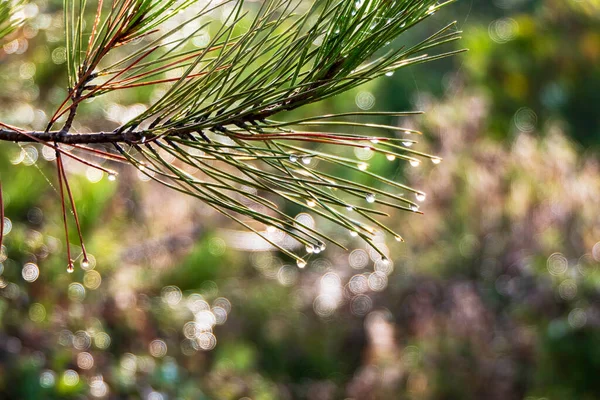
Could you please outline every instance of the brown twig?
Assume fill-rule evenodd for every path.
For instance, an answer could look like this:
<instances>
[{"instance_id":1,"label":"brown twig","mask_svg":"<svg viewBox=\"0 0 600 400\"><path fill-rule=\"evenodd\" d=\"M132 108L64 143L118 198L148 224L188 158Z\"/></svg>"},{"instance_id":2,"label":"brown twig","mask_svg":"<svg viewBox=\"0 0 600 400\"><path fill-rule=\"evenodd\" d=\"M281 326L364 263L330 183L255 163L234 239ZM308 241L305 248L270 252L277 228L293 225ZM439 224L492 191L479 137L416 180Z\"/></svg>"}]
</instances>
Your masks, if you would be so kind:
<instances>
[{"instance_id":1,"label":"brown twig","mask_svg":"<svg viewBox=\"0 0 600 400\"><path fill-rule=\"evenodd\" d=\"M55 144L59 142L77 147L77 144L66 141L61 141L60 137L65 137L64 132L28 132L18 128L10 127L15 130L9 130L7 136L3 136L4 130L0 129L0 141L2 140L20 142L35 142L51 148L60 153L68 157L76 160L87 166L98 169L109 174L114 174L114 172L99 165L84 159L60 148L56 145L51 145L50 140L54 141ZM85 151L92 151L91 149L83 147L78 147ZM80 142L85 144L94 143L105 143L103 142ZM17 135L17 139L13 139L15 133ZM0 125L7 126L4 124L0 123Z\"/></svg>"},{"instance_id":2,"label":"brown twig","mask_svg":"<svg viewBox=\"0 0 600 400\"><path fill-rule=\"evenodd\" d=\"M4 129L0 129L0 140L4 141L19 142L54 142L71 145L80 144L89 144L126 142L141 140L142 134L130 133L101 132L90 134L75 134L71 133L66 135L60 135L60 131L43 132L41 131L33 131L29 132Z\"/></svg>"}]
</instances>

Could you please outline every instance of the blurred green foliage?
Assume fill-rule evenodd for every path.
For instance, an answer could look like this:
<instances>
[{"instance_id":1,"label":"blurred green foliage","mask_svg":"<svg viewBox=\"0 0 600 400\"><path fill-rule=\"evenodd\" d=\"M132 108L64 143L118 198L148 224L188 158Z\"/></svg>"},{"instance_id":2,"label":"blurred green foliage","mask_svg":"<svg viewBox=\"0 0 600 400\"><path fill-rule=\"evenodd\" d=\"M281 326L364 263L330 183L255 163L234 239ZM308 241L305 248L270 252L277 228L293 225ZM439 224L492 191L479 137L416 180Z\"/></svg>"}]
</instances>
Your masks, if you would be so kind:
<instances>
[{"instance_id":1,"label":"blurred green foliage","mask_svg":"<svg viewBox=\"0 0 600 400\"><path fill-rule=\"evenodd\" d=\"M314 399L599 399L600 321L600 183L598 94L600 90L600 4L596 1L526 0L462 1L433 17L439 21L459 19L469 52L452 60L413 68L313 107L322 112L356 110L355 97L361 92L371 93L379 110L424 109L426 116L386 122L419 129L426 133L414 149L433 152L445 160L440 164L402 170L394 162L373 161L370 166L427 191L423 216L392 212L393 224L408 239L405 245L386 238L394 268L382 265L367 247L344 232L331 232L349 247L349 253L332 248L312 258L304 271L274 252L243 250L262 243L197 202L140 179L137 173L124 169L115 183L76 163L66 163L93 263L67 275L55 170L39 146L2 143L0 165L8 222L0 268L0 398L13 399ZM28 21L0 50L0 121L40 129L66 92L60 1L35 1ZM111 129L118 117L161 93L143 91L112 94L85 105L79 130Z\"/></svg>"},{"instance_id":2,"label":"blurred green foliage","mask_svg":"<svg viewBox=\"0 0 600 400\"><path fill-rule=\"evenodd\" d=\"M493 100L494 114L490 119L491 130L495 136L502 138L511 133L511 117L522 107L528 107L537 114L538 123L542 126L548 121L559 119L566 124L565 128L571 136L586 146L597 146L600 141L600 117L595 106L600 100L597 89L600 85L600 15L598 2L557 1L536 2L531 8L519 10L485 25L476 26L465 38L465 44L471 51L465 59L465 67L474 84L481 88Z\"/></svg>"}]
</instances>

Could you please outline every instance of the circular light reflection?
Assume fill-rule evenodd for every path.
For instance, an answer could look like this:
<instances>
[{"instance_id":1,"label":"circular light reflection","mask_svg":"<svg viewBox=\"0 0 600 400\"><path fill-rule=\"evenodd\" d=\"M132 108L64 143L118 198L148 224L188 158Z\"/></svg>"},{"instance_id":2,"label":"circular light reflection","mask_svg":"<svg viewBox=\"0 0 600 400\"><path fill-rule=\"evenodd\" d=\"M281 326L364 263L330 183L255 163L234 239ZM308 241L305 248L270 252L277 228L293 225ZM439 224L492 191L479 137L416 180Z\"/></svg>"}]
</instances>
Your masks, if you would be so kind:
<instances>
[{"instance_id":1,"label":"circular light reflection","mask_svg":"<svg viewBox=\"0 0 600 400\"><path fill-rule=\"evenodd\" d=\"M110 336L107 333L103 332L99 332L94 335L94 343L97 348L103 350L107 349L110 346L111 340Z\"/></svg>"},{"instance_id":2,"label":"circular light reflection","mask_svg":"<svg viewBox=\"0 0 600 400\"><path fill-rule=\"evenodd\" d=\"M40 374L40 386L44 388L50 388L54 386L55 384L56 379L56 375L53 371L47 370Z\"/></svg>"},{"instance_id":3,"label":"circular light reflection","mask_svg":"<svg viewBox=\"0 0 600 400\"><path fill-rule=\"evenodd\" d=\"M556 276L564 274L568 268L568 260L560 253L554 253L548 258L547 263L547 268L550 274Z\"/></svg>"},{"instance_id":4,"label":"circular light reflection","mask_svg":"<svg viewBox=\"0 0 600 400\"><path fill-rule=\"evenodd\" d=\"M87 352L83 352L78 354L77 359L77 363L78 367L82 369L87 370L92 368L94 364L94 360L92 355Z\"/></svg>"},{"instance_id":5,"label":"circular light reflection","mask_svg":"<svg viewBox=\"0 0 600 400\"><path fill-rule=\"evenodd\" d=\"M93 290L97 289L100 285L102 281L101 275L96 271L94 270L90 270L92 271L87 271L84 276L83 281L84 285L89 289Z\"/></svg>"},{"instance_id":6,"label":"circular light reflection","mask_svg":"<svg viewBox=\"0 0 600 400\"><path fill-rule=\"evenodd\" d=\"M357 316L363 316L369 313L372 308L372 300L368 296L364 295L358 295L352 299L350 306L352 313Z\"/></svg>"},{"instance_id":7,"label":"circular light reflection","mask_svg":"<svg viewBox=\"0 0 600 400\"><path fill-rule=\"evenodd\" d=\"M360 249L355 249L357 250L352 251L348 257L349 263L352 268L356 269L360 269L364 268L368 265L369 261L369 257L368 253L364 250Z\"/></svg>"},{"instance_id":8,"label":"circular light reflection","mask_svg":"<svg viewBox=\"0 0 600 400\"><path fill-rule=\"evenodd\" d=\"M156 358L161 358L165 356L167 352L167 346L166 344L163 340L157 339L151 342L149 346L149 351L152 356Z\"/></svg>"},{"instance_id":9,"label":"circular light reflection","mask_svg":"<svg viewBox=\"0 0 600 400\"><path fill-rule=\"evenodd\" d=\"M38 267L36 264L30 263L26 263L28 264L25 264L22 270L22 276L25 281L29 282L33 282L37 280L39 276L40 272Z\"/></svg>"},{"instance_id":10,"label":"circular light reflection","mask_svg":"<svg viewBox=\"0 0 600 400\"><path fill-rule=\"evenodd\" d=\"M368 282L369 286L372 291L378 292L382 291L387 287L388 281L387 275L384 274L379 272L374 272L369 275Z\"/></svg>"},{"instance_id":11,"label":"circular light reflection","mask_svg":"<svg viewBox=\"0 0 600 400\"><path fill-rule=\"evenodd\" d=\"M78 384L79 382L79 375L76 371L69 369L64 372L63 377L63 381L66 386L74 386Z\"/></svg>"},{"instance_id":12,"label":"circular light reflection","mask_svg":"<svg viewBox=\"0 0 600 400\"><path fill-rule=\"evenodd\" d=\"M167 304L171 306L175 306L180 302L182 298L182 294L181 289L175 286L165 286L161 291L162 301Z\"/></svg>"}]
</instances>

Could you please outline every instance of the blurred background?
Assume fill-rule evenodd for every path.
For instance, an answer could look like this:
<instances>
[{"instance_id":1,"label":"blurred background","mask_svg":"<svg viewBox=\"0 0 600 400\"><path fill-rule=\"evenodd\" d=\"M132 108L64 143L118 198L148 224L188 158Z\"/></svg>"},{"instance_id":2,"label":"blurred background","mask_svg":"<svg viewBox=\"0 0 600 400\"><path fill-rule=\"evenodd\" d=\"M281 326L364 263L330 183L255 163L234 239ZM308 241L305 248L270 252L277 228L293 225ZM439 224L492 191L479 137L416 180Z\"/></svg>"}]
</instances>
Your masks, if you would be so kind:
<instances>
[{"instance_id":1,"label":"blurred background","mask_svg":"<svg viewBox=\"0 0 600 400\"><path fill-rule=\"evenodd\" d=\"M332 247L313 256L302 270L253 235L198 202L148 181L134 169L123 168L116 182L83 164L67 163L88 249L93 256L89 267L66 273L64 241L53 154L38 146L1 143L0 170L6 207L5 234L0 266L0 398L13 399L313 399L600 399L600 0L462 0L435 15L394 45L417 39L456 19L465 36L457 46L471 50L457 57L405 69L334 99L296 111L288 117L358 110L424 110L425 116L384 122L422 130L425 134L413 148L439 155L444 162L412 168L380 159L361 149L354 156L369 162L374 170L427 192L423 216L395 211L386 222L405 236L406 244L380 237L393 262L385 265L365 244L303 210L280 204L304 223L317 225L349 246L348 253ZM0 48L0 121L39 130L67 93L61 1L40 0L25 7L28 22ZM76 129L82 132L110 130L144 110L147 104L162 95L161 88L120 91L84 105Z\"/></svg>"}]
</instances>

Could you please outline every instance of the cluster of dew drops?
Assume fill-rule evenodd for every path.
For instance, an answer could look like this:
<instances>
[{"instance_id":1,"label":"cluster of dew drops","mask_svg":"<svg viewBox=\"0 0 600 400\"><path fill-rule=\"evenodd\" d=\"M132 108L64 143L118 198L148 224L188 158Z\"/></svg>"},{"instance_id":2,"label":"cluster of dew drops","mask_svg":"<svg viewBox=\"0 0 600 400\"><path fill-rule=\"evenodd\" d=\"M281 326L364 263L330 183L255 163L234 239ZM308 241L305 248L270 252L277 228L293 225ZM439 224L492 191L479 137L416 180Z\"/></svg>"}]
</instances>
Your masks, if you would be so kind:
<instances>
[{"instance_id":1,"label":"cluster of dew drops","mask_svg":"<svg viewBox=\"0 0 600 400\"><path fill-rule=\"evenodd\" d=\"M306 165L310 164L312 160L312 156L308 155L301 156L296 154L289 154L289 160L291 163L295 163L299 161ZM317 254L325 250L326 246L325 244L320 242L315 245L309 244L305 246L306 252L309 254ZM365 195L365 201L369 203L375 203L376 199L376 195L373 193L369 193ZM424 202L426 199L426 194L422 192L416 192L415 197L418 202ZM307 266L307 262L304 259L300 258L296 261L298 267L302 269ZM417 167L421 165L421 160L412 159L408 163L413 167ZM368 168L368 164L364 163L358 163L358 169L364 171ZM430 159L433 164L440 164L442 160L438 157L431 157ZM308 207L316 207L316 202L310 198L307 202ZM397 157L389 153L386 157L388 161L394 161ZM412 141L402 142L405 147L410 147L415 143ZM353 237L357 237L359 233L351 229L349 234ZM412 206L411 210L416 213L419 210L419 206ZM349 211L353 211L354 209L353 205L349 205L345 208ZM386 264L390 262L386 257L382 257L382 262ZM403 239L398 236L394 239L400 243ZM379 141L376 138L370 141L375 144ZM388 72L386 76L392 76L394 72ZM370 150L372 149L368 146L364 148Z\"/></svg>"}]
</instances>

